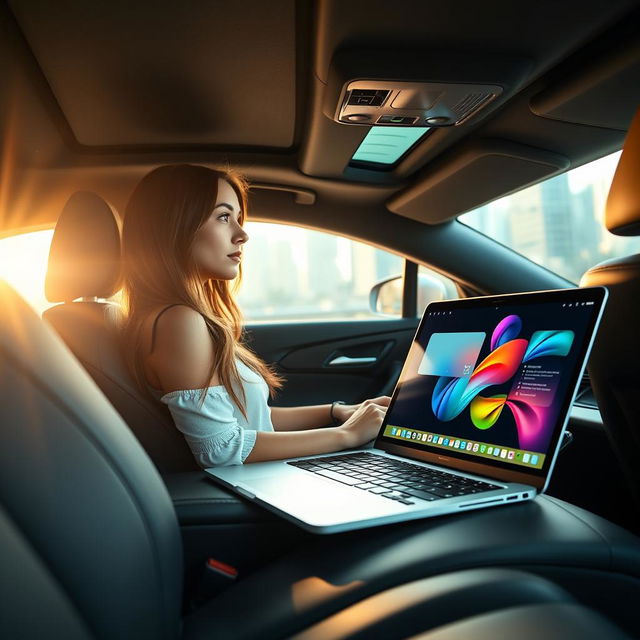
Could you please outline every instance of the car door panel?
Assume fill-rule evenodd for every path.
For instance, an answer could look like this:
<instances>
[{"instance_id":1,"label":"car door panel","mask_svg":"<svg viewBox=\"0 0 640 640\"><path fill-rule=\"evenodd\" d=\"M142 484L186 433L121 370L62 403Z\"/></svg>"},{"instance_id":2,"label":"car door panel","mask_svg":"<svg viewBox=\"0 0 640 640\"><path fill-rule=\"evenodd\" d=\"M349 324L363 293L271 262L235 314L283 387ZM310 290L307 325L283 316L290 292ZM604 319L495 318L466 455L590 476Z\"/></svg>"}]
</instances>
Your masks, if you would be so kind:
<instances>
[{"instance_id":1,"label":"car door panel","mask_svg":"<svg viewBox=\"0 0 640 640\"><path fill-rule=\"evenodd\" d=\"M405 319L299 323L283 323L264 325L251 325L247 327L249 346L286 378L286 382L273 402L273 406L290 406L325 403L339 398L353 404L369 397L389 394L393 389L419 322L418 318Z\"/></svg>"}]
</instances>

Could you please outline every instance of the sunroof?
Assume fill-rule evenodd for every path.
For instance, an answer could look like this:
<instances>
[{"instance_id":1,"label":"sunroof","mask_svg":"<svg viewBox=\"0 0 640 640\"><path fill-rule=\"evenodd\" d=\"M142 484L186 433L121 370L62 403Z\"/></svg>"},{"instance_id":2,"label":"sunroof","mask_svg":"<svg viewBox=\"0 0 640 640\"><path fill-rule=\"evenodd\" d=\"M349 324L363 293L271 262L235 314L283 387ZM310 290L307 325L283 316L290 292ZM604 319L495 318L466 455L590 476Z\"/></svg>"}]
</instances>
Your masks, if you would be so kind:
<instances>
[{"instance_id":1,"label":"sunroof","mask_svg":"<svg viewBox=\"0 0 640 640\"><path fill-rule=\"evenodd\" d=\"M399 127L373 126L352 157L352 161L389 165L393 164L406 153L408 149L412 146L429 131L430 127Z\"/></svg>"}]
</instances>

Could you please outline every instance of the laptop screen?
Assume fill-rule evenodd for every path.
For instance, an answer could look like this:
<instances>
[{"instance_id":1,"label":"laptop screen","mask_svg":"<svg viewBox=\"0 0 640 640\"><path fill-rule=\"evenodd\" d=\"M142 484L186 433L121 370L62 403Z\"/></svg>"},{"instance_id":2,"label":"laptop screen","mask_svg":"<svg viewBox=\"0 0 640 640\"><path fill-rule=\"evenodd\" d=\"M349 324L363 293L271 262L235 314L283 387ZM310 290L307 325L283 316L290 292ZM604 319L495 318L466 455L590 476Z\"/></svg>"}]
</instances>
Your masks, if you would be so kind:
<instances>
[{"instance_id":1,"label":"laptop screen","mask_svg":"<svg viewBox=\"0 0 640 640\"><path fill-rule=\"evenodd\" d=\"M604 288L590 288L489 297L434 303L427 307L413 342L376 444L383 442L538 475L545 475L552 460L606 296Z\"/></svg>"}]
</instances>

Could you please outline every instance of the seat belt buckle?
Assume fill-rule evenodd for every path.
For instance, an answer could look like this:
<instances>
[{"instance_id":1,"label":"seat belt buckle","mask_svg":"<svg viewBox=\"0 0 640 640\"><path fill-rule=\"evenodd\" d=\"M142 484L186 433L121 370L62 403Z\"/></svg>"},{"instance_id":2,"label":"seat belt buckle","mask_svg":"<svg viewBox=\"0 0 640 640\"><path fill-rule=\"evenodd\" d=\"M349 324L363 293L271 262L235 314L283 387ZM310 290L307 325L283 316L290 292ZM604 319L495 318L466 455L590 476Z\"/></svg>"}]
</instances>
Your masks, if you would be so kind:
<instances>
[{"instance_id":1,"label":"seat belt buckle","mask_svg":"<svg viewBox=\"0 0 640 640\"><path fill-rule=\"evenodd\" d=\"M201 572L199 581L191 599L191 606L197 608L233 584L238 576L239 572L235 567L214 558L208 558L205 562Z\"/></svg>"},{"instance_id":2,"label":"seat belt buckle","mask_svg":"<svg viewBox=\"0 0 640 640\"><path fill-rule=\"evenodd\" d=\"M207 575L220 576L226 581L234 581L238 576L238 570L230 565L213 558L208 558L205 564Z\"/></svg>"}]
</instances>

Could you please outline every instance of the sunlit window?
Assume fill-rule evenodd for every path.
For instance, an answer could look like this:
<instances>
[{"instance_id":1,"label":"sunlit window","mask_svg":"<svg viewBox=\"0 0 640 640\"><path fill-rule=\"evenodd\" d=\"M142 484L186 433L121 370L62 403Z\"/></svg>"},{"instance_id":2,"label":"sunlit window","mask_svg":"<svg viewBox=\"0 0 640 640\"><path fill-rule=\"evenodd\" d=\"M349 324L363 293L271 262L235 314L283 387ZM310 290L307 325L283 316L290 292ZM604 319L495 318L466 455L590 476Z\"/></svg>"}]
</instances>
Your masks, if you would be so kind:
<instances>
[{"instance_id":1,"label":"sunlit window","mask_svg":"<svg viewBox=\"0 0 640 640\"><path fill-rule=\"evenodd\" d=\"M49 250L53 234L53 229L35 232L27 233L0 239L0 277L15 289L39 314L52 305L46 299L44 293L44 286Z\"/></svg>"},{"instance_id":2,"label":"sunlit window","mask_svg":"<svg viewBox=\"0 0 640 640\"><path fill-rule=\"evenodd\" d=\"M245 320L250 322L385 319L382 315L371 313L369 295L376 282L404 273L404 259L397 255L336 235L280 224L249 222L246 226L250 239L244 251L243 266L244 275L238 298ZM0 240L0 278L6 280L39 314L53 305L44 298L44 286L49 250L54 230L48 230L12 236ZM455 285L443 276L421 266L421 279L427 281L432 299L457 296ZM401 311L401 297L391 315L399 316Z\"/></svg>"},{"instance_id":3,"label":"sunlit window","mask_svg":"<svg viewBox=\"0 0 640 640\"><path fill-rule=\"evenodd\" d=\"M402 277L405 261L402 257L367 244L332 234L275 223L249 223L245 227L249 235L249 241L244 251L243 266L243 279L238 300L246 321L251 322L342 320L386 320L391 316L400 317L402 312ZM456 285L444 276L421 265L418 310L420 315L428 301L459 297ZM384 288L383 303L378 305L378 313L373 313L370 306L370 293L375 284L397 277L397 285Z\"/></svg>"},{"instance_id":4,"label":"sunlit window","mask_svg":"<svg viewBox=\"0 0 640 640\"><path fill-rule=\"evenodd\" d=\"M285 225L248 222L246 228L250 239L244 251L243 280L239 295L239 303L247 321L298 321L326 319L382 318L371 313L369 306L369 292L376 282L390 276L402 273L404 261L401 257L340 236Z\"/></svg>"},{"instance_id":5,"label":"sunlit window","mask_svg":"<svg viewBox=\"0 0 640 640\"><path fill-rule=\"evenodd\" d=\"M640 239L618 237L608 232L603 224L606 200L620 154L617 152L484 206L459 217L460 221L476 229L573 282L577 283L585 271L601 261L634 253L640 251Z\"/></svg>"}]
</instances>

